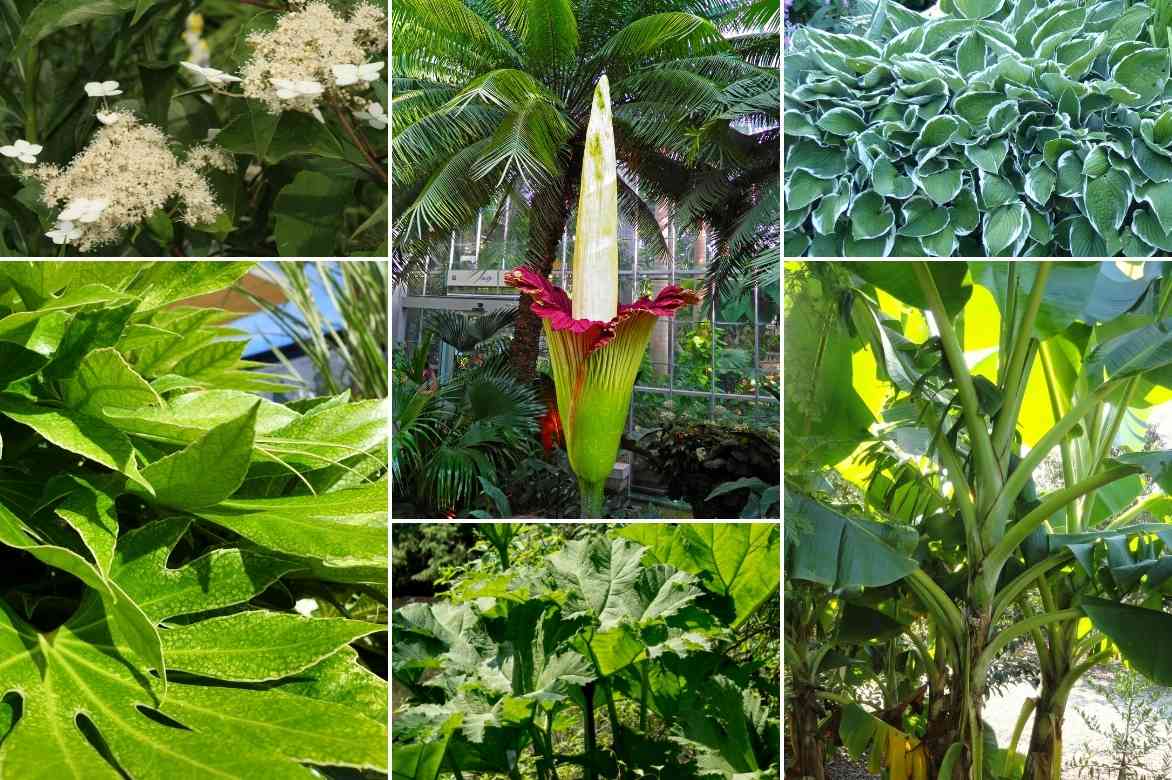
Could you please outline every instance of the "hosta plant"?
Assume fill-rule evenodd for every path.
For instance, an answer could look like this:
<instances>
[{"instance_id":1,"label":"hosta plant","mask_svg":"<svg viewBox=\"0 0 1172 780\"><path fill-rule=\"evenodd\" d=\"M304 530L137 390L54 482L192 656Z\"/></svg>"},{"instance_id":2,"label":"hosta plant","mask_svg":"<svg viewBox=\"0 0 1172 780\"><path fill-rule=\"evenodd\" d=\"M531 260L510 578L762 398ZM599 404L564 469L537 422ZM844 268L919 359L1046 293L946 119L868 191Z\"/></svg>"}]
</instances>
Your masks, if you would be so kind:
<instances>
[{"instance_id":1,"label":"hosta plant","mask_svg":"<svg viewBox=\"0 0 1172 780\"><path fill-rule=\"evenodd\" d=\"M241 359L245 335L225 324L227 312L180 303L227 287L248 271L249 263L0 263L0 777L126 778L222 777L312 777L345 769L386 772L385 684L383 676L386 559L385 402L350 402L347 393L283 405L256 394L290 389L289 382Z\"/></svg>"},{"instance_id":2,"label":"hosta plant","mask_svg":"<svg viewBox=\"0 0 1172 780\"><path fill-rule=\"evenodd\" d=\"M542 318L544 333L549 346L560 417L570 463L579 480L583 518L601 518L605 484L616 460L636 376L657 318L699 301L697 294L672 284L662 289L654 300L644 296L630 304L618 304L618 223L617 170L609 84L605 74L596 85L586 137L573 257L573 293L572 298L534 270L523 267L510 272L504 279L530 298L533 313Z\"/></svg>"},{"instance_id":3,"label":"hosta plant","mask_svg":"<svg viewBox=\"0 0 1172 780\"><path fill-rule=\"evenodd\" d=\"M1020 760L1029 780L1049 780L1061 772L1065 713L1072 688L1085 674L1116 654L1157 683L1172 684L1172 669L1162 648L1172 637L1169 499L1172 451L1146 451L1131 433L1172 397L1172 352L1169 348L1172 284L1161 262L918 262L875 261L795 267L787 300L787 320L806 328L787 328L786 448L789 489L784 517L794 530L786 557L788 578L824 589L814 604L841 641L867 642L899 637L914 660L920 696L894 701L920 722L917 739L933 777L998 777ZM983 714L998 658L1015 642L1033 645L1040 683L1037 695L1026 700L1010 744L999 745ZM845 715L856 701L820 695L820 674L831 670L833 644L811 645L809 632L794 631L790 668L799 671L806 695L843 708L842 739L856 754L880 731ZM814 723L793 718L805 773L820 776ZM1047 456L1058 460L1059 485L1043 493L1034 474ZM834 466L841 486L834 490L818 468Z\"/></svg>"},{"instance_id":4,"label":"hosta plant","mask_svg":"<svg viewBox=\"0 0 1172 780\"><path fill-rule=\"evenodd\" d=\"M640 525L583 535L544 557L519 548L516 525L481 526L495 552L465 571L441 600L404 606L393 614L392 674L411 696L394 716L393 772L397 780L433 780L490 773L541 780L578 775L587 779L627 777L771 779L779 777L779 721L769 702L776 701L778 658L742 657L737 648L770 625L745 628L759 610L776 616L781 531L775 524Z\"/></svg>"},{"instance_id":5,"label":"hosta plant","mask_svg":"<svg viewBox=\"0 0 1172 780\"><path fill-rule=\"evenodd\" d=\"M809 28L796 32L785 64L785 251L788 256L1148 256L1172 251L1172 95L1168 94L1169 58L1167 22L1155 3L1065 0L945 0L932 18L883 1L854 34L833 34Z\"/></svg>"}]
</instances>

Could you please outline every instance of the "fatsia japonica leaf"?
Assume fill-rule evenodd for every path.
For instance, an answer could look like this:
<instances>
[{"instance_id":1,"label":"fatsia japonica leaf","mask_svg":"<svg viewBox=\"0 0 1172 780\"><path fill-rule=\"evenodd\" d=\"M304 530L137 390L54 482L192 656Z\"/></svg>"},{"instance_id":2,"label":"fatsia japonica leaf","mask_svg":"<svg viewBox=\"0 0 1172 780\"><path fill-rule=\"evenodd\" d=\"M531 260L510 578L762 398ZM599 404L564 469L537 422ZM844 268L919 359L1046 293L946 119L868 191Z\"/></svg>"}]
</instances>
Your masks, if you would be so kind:
<instances>
[{"instance_id":1,"label":"fatsia japonica leaf","mask_svg":"<svg viewBox=\"0 0 1172 780\"><path fill-rule=\"evenodd\" d=\"M306 561L317 576L329 581L385 583L387 563L387 488L384 480L326 494L254 499L229 499L212 506L192 510L196 516L226 528L267 549Z\"/></svg>"},{"instance_id":2,"label":"fatsia japonica leaf","mask_svg":"<svg viewBox=\"0 0 1172 780\"><path fill-rule=\"evenodd\" d=\"M22 701L22 716L0 746L0 771L18 777L116 778L121 775L91 744L78 724L85 719L100 734L116 764L133 777L220 776L313 777L304 764L343 765L385 771L385 726L343 706L278 691L172 683L164 700L159 691L146 696L143 686L158 687L143 675L124 646L113 637L101 609L85 607L50 637L31 628L0 601L0 692L18 691ZM159 713L180 727L162 724L154 713Z\"/></svg>"}]
</instances>

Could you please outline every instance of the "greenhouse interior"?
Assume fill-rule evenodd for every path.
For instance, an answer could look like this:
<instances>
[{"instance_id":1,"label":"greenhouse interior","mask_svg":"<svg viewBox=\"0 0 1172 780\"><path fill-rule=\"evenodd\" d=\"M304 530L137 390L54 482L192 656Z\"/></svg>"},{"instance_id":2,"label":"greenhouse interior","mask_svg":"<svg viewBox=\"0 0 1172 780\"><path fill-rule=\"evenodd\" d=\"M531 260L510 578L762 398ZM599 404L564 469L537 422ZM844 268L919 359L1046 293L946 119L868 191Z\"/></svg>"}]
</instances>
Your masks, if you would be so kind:
<instances>
[{"instance_id":1,"label":"greenhouse interior","mask_svg":"<svg viewBox=\"0 0 1172 780\"><path fill-rule=\"evenodd\" d=\"M661 517L692 517L685 495L668 484L655 459L642 456L637 445L645 434L683 428L693 423L710 435L718 429L741 430L775 446L779 415L780 327L780 286L748 282L736 286L734 293L657 320L634 386L623 441L634 449L623 449L607 483L608 492L620 498L630 511ZM482 363L485 355L507 347L518 303L518 292L505 284L504 276L524 255L528 228L526 211L504 200L480 211L475 222L430 252L423 271L395 288L392 299L395 349L406 355L419 349L438 315L449 313L493 324L476 334L479 338L454 344L440 336L429 351L428 365L441 384ZM697 291L703 284L712 250L703 234L679 229L666 209L660 211L663 238L669 253L657 252L655 238L641 234L635 225L621 219L619 230L619 301L624 305L670 284ZM551 281L566 291L573 288L570 258L574 240L572 222L556 249ZM541 338L538 374L550 374L548 346ZM538 457L556 463L555 448L545 441L536 450ZM766 456L759 471L768 472L771 458Z\"/></svg>"}]
</instances>

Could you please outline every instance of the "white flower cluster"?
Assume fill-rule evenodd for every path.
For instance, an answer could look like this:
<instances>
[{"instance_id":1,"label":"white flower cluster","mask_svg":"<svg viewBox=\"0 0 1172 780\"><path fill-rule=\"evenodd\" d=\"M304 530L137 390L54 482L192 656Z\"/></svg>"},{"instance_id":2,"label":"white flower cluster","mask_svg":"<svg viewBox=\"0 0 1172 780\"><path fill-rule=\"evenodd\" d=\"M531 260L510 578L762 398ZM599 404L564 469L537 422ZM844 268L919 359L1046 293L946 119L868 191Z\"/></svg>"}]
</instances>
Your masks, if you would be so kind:
<instances>
[{"instance_id":1,"label":"white flower cluster","mask_svg":"<svg viewBox=\"0 0 1172 780\"><path fill-rule=\"evenodd\" d=\"M384 12L368 4L357 5L347 18L340 16L323 1L311 0L282 16L273 30L250 34L247 41L253 52L252 58L242 69L244 94L265 104L272 113L293 110L320 116L322 98L335 100L353 111L384 116L381 105L375 104L361 94L368 91L371 83L378 80L386 64L381 61L368 62L373 57L380 57L387 44L386 18ZM370 106L377 106L377 114Z\"/></svg>"},{"instance_id":2,"label":"white flower cluster","mask_svg":"<svg viewBox=\"0 0 1172 780\"><path fill-rule=\"evenodd\" d=\"M46 234L57 244L74 243L83 253L117 240L124 229L142 222L174 199L183 204L181 219L188 224L204 224L214 221L222 212L201 169L234 170L234 162L230 154L221 149L199 145L189 150L185 161L180 161L168 147L168 137L156 127L141 122L129 112L113 111L114 119L99 129L87 147L64 168L48 164L37 166L30 174L43 185L42 201L51 209L60 209L55 227Z\"/></svg>"},{"instance_id":3,"label":"white flower cluster","mask_svg":"<svg viewBox=\"0 0 1172 780\"><path fill-rule=\"evenodd\" d=\"M33 144L24 139L20 139L9 145L0 146L0 155L11 158L14 158L25 164L33 164L37 162L37 156L42 151L43 147L37 144Z\"/></svg>"}]
</instances>

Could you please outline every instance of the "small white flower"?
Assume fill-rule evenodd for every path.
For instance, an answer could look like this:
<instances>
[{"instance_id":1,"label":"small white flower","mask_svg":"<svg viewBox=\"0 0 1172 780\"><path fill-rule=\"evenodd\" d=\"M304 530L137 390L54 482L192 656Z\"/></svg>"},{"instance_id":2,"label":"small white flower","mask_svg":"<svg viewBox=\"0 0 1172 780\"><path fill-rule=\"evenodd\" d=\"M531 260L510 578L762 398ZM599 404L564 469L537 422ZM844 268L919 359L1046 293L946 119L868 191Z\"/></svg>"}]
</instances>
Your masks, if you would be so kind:
<instances>
[{"instance_id":1,"label":"small white flower","mask_svg":"<svg viewBox=\"0 0 1172 780\"><path fill-rule=\"evenodd\" d=\"M322 94L324 87L316 81L297 81L285 79L274 79L273 84L276 88L276 94L279 99L293 99L302 96L313 97Z\"/></svg>"},{"instance_id":2,"label":"small white flower","mask_svg":"<svg viewBox=\"0 0 1172 780\"><path fill-rule=\"evenodd\" d=\"M332 65L336 86L348 86L356 83L361 80L368 83L377 80L385 63L379 62L359 65L347 64Z\"/></svg>"},{"instance_id":3,"label":"small white flower","mask_svg":"<svg viewBox=\"0 0 1172 780\"><path fill-rule=\"evenodd\" d=\"M318 610L318 605L315 599L309 598L297 600L294 606L295 611L304 616L308 617Z\"/></svg>"},{"instance_id":4,"label":"small white flower","mask_svg":"<svg viewBox=\"0 0 1172 780\"><path fill-rule=\"evenodd\" d=\"M354 112L354 116L360 120L364 121L373 129L378 130L382 130L386 128L388 124L388 118L381 104L376 102L372 102L367 105L366 111L358 111Z\"/></svg>"},{"instance_id":5,"label":"small white flower","mask_svg":"<svg viewBox=\"0 0 1172 780\"><path fill-rule=\"evenodd\" d=\"M219 133L221 132L222 128L208 128L206 135L205 140L210 142L214 140Z\"/></svg>"},{"instance_id":6,"label":"small white flower","mask_svg":"<svg viewBox=\"0 0 1172 780\"><path fill-rule=\"evenodd\" d=\"M184 67L202 77L209 83L215 85L221 85L233 82L240 82L241 78L232 75L220 70L209 67L204 67L195 63L185 61L180 63Z\"/></svg>"},{"instance_id":7,"label":"small white flower","mask_svg":"<svg viewBox=\"0 0 1172 780\"><path fill-rule=\"evenodd\" d=\"M0 153L7 157L15 158L26 164L33 164L37 162L36 157L42 150L42 145L32 144L22 138L10 145L0 146Z\"/></svg>"},{"instance_id":8,"label":"small white flower","mask_svg":"<svg viewBox=\"0 0 1172 780\"><path fill-rule=\"evenodd\" d=\"M246 182L252 182L255 178L261 174L262 170L261 166L253 161L245 170L244 177Z\"/></svg>"},{"instance_id":9,"label":"small white flower","mask_svg":"<svg viewBox=\"0 0 1172 780\"><path fill-rule=\"evenodd\" d=\"M81 231L75 227L72 221L61 220L57 222L55 228L44 234L48 237L57 245L62 245L77 240L81 235Z\"/></svg>"},{"instance_id":10,"label":"small white flower","mask_svg":"<svg viewBox=\"0 0 1172 780\"><path fill-rule=\"evenodd\" d=\"M93 97L106 97L115 96L123 94L117 81L110 80L102 82L89 82L85 84L84 89L88 96Z\"/></svg>"},{"instance_id":11,"label":"small white flower","mask_svg":"<svg viewBox=\"0 0 1172 780\"><path fill-rule=\"evenodd\" d=\"M61 222L71 222L76 221L84 223L91 223L97 221L102 213L108 205L108 201L100 199L76 198L68 203L58 218Z\"/></svg>"},{"instance_id":12,"label":"small white flower","mask_svg":"<svg viewBox=\"0 0 1172 780\"><path fill-rule=\"evenodd\" d=\"M104 125L111 125L115 124L123 118L121 114L117 112L112 112L98 111L96 114L97 119Z\"/></svg>"}]
</instances>

